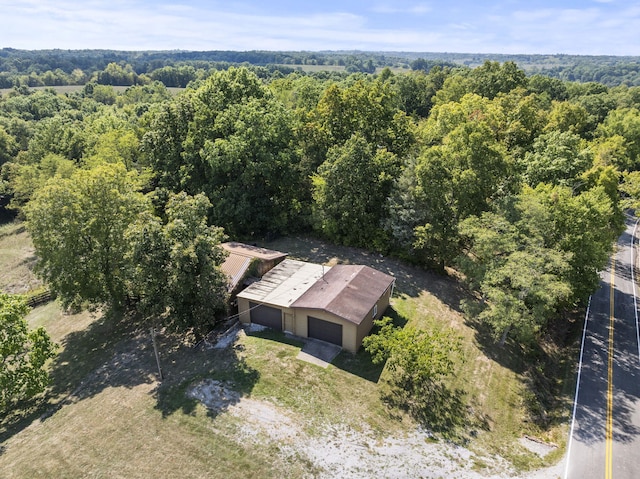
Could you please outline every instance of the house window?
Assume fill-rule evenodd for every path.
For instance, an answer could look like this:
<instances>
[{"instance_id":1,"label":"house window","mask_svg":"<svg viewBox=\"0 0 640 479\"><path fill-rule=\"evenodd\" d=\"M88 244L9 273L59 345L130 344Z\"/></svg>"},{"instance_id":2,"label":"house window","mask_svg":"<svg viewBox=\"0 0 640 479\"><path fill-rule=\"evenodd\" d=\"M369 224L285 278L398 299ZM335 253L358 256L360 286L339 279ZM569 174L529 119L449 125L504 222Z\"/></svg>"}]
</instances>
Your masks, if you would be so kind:
<instances>
[{"instance_id":1,"label":"house window","mask_svg":"<svg viewBox=\"0 0 640 479\"><path fill-rule=\"evenodd\" d=\"M379 305L375 304L373 310L373 311L372 317L375 319L377 315L377 310L378 306Z\"/></svg>"}]
</instances>

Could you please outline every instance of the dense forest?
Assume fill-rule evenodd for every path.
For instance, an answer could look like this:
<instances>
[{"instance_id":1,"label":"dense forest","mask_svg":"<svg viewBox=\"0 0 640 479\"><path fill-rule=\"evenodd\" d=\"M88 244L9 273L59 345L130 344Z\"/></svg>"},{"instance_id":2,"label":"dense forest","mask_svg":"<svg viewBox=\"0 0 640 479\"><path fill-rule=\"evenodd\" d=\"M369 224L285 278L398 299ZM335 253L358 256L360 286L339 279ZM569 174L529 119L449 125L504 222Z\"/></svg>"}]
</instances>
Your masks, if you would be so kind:
<instances>
[{"instance_id":1,"label":"dense forest","mask_svg":"<svg viewBox=\"0 0 640 479\"><path fill-rule=\"evenodd\" d=\"M143 317L166 315L166 326L204 331L212 325L211 308L224 310L225 281L218 267L224 256L218 244L225 238L252 241L295 233L313 234L337 243L392 255L441 273L457 271L479 300L463 305L466 312L490 326L498 342L510 337L525 344L565 320L565 313L584 303L598 283L598 271L604 266L624 222L620 191L635 192L640 161L640 87L571 82L538 74L529 76L513 62L486 62L472 69L430 59L412 59L414 70L399 72L386 68L374 74L359 72L308 73L252 66L179 65L180 59L209 62L177 52L172 56L89 52L32 53L24 58L32 77L42 80L50 74L85 83L79 90L62 94L53 89L31 90L24 83L0 97L0 159L3 196L12 210L25 217L40 259L38 270L66 306L108 305L135 310ZM2 70L17 63L15 51L2 51ZM189 86L177 93L168 91L167 85ZM275 54L269 61L284 62L287 54ZM112 85L131 85L117 91Z\"/></svg>"},{"instance_id":2,"label":"dense forest","mask_svg":"<svg viewBox=\"0 0 640 479\"><path fill-rule=\"evenodd\" d=\"M0 89L24 86L34 87L43 86L82 85L91 81L101 84L127 86L160 81L168 87L186 87L189 82L206 77L211 70L241 65L250 67L261 77L271 76L276 70L285 75L295 72L329 70L343 73L342 77L352 73L375 73L387 68L397 71L421 70L427 72L435 66L468 69L480 66L486 61L514 62L529 76L539 74L573 82L598 82L610 87L622 85L640 86L640 57L553 55L534 55L384 52L343 51L339 52L209 51L142 51L138 52L106 50L40 50L34 51L3 48L0 52Z\"/></svg>"}]
</instances>

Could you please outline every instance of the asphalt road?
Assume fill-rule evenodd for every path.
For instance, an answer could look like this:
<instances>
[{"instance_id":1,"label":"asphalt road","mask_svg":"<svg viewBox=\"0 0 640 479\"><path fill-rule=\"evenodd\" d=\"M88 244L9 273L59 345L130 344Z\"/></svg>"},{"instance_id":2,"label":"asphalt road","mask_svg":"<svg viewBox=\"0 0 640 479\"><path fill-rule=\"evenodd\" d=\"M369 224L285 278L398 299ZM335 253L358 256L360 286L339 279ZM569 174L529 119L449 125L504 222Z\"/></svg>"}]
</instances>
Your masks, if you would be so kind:
<instances>
[{"instance_id":1,"label":"asphalt road","mask_svg":"<svg viewBox=\"0 0 640 479\"><path fill-rule=\"evenodd\" d=\"M638 272L631 266L636 262L639 227L635 229L636 219L628 218L625 233L619 238L617 250L607 270L602 272L600 288L592 297L586 319L576 393L576 400L568 447L565 479L588 479L592 478L619 479L640 479L640 339L638 331L637 306L635 281Z\"/></svg>"}]
</instances>

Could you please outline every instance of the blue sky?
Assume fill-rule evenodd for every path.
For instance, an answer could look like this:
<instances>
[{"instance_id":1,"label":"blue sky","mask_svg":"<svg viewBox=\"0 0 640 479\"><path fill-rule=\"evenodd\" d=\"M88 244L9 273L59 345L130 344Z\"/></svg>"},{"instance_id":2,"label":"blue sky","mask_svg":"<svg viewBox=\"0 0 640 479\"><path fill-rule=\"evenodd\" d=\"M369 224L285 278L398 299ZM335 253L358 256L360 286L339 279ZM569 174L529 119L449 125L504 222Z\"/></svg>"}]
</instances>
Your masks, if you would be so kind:
<instances>
[{"instance_id":1,"label":"blue sky","mask_svg":"<svg viewBox=\"0 0 640 479\"><path fill-rule=\"evenodd\" d=\"M480 0L394 0L349 1L324 0L311 2L285 0L273 1L246 0L242 1L94 0L0 0L0 47L32 49L53 48L73 49L94 48L134 50L341 50L506 53L553 53L611 55L640 55L640 0L535 0L525 1L503 0L484 1Z\"/></svg>"}]
</instances>

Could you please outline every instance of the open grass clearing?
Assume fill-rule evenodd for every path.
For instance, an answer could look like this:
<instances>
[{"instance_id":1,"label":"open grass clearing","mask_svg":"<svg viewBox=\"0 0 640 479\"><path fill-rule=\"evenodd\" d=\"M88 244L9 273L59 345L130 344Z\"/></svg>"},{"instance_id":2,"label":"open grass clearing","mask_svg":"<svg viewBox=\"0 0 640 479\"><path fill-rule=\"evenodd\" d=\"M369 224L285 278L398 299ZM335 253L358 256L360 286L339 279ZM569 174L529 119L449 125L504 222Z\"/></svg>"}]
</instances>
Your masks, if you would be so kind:
<instances>
[{"instance_id":1,"label":"open grass clearing","mask_svg":"<svg viewBox=\"0 0 640 479\"><path fill-rule=\"evenodd\" d=\"M33 273L33 268L36 262L34 250L30 237L25 227L24 223L17 221L0 225L0 265L2 265L2 273L0 276L0 290L8 293L19 294L26 293L41 286L41 282Z\"/></svg>"}]
</instances>

